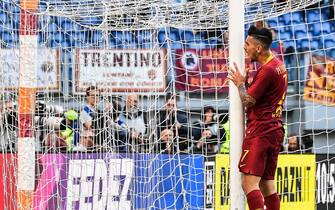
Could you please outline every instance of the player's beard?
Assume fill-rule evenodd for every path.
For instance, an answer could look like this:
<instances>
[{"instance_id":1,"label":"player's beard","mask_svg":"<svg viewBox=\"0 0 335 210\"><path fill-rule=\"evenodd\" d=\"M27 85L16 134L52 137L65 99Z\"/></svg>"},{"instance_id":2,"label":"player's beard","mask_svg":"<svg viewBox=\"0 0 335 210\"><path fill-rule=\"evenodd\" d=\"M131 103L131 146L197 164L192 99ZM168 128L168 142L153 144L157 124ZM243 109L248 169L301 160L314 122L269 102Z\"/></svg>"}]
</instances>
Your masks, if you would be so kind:
<instances>
[{"instance_id":1,"label":"player's beard","mask_svg":"<svg viewBox=\"0 0 335 210\"><path fill-rule=\"evenodd\" d=\"M253 54L249 56L249 57L251 61L251 62L255 62L259 59L257 59L259 54L256 52L253 53Z\"/></svg>"},{"instance_id":2,"label":"player's beard","mask_svg":"<svg viewBox=\"0 0 335 210\"><path fill-rule=\"evenodd\" d=\"M246 59L250 59L251 62L254 62L258 60L254 57L256 57L256 53L250 54L246 51L248 50L245 50L245 55Z\"/></svg>"}]
</instances>

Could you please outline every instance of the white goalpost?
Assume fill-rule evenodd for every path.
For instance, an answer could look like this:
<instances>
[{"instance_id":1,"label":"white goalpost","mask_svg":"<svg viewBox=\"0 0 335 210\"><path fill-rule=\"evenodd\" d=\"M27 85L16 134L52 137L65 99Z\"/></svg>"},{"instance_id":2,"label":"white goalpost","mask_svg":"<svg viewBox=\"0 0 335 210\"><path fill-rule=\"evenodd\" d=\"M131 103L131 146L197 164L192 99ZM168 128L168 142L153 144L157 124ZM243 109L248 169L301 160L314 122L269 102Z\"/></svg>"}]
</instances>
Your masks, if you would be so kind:
<instances>
[{"instance_id":1,"label":"white goalpost","mask_svg":"<svg viewBox=\"0 0 335 210\"><path fill-rule=\"evenodd\" d=\"M230 187L230 210L244 210L246 205L245 196L241 186L241 174L239 171L238 167L240 156L242 152L242 144L244 136L245 125L244 114L244 108L240 99L237 87L230 81L229 88L229 99L230 103L229 107L230 125ZM239 1L229 0L229 42L230 46L229 51L229 66L234 68L233 62L235 62L241 71L245 70L244 60L244 17L245 9L244 0ZM245 72L240 72L244 74Z\"/></svg>"}]
</instances>

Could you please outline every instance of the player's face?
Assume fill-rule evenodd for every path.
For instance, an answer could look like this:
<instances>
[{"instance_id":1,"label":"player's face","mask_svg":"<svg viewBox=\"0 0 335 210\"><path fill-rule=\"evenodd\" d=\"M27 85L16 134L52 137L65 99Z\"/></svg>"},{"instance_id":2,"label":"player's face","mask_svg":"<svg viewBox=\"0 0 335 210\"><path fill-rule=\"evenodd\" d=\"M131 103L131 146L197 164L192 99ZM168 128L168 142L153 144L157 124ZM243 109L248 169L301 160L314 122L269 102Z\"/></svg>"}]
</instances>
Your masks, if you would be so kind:
<instances>
[{"instance_id":1,"label":"player's face","mask_svg":"<svg viewBox=\"0 0 335 210\"><path fill-rule=\"evenodd\" d=\"M259 44L255 41L253 37L249 36L248 36L245 42L244 48L247 58L248 56L251 60L251 62L257 61L259 54Z\"/></svg>"}]
</instances>

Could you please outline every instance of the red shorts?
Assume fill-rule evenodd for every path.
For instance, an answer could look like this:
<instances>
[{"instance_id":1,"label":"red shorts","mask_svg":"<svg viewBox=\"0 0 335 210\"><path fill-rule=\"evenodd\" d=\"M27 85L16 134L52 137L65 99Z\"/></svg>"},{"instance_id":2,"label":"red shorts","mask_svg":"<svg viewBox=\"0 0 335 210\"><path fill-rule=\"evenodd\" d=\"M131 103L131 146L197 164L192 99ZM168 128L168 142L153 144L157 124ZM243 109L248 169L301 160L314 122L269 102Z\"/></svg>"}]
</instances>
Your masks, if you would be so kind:
<instances>
[{"instance_id":1,"label":"red shorts","mask_svg":"<svg viewBox=\"0 0 335 210\"><path fill-rule=\"evenodd\" d=\"M239 165L240 172L257 176L261 177L267 180L274 180L274 178L277 166L278 155L281 149L282 143L283 143L284 133L281 128L279 129L267 134L263 136L245 137L242 147L242 152L240 160Z\"/></svg>"}]
</instances>

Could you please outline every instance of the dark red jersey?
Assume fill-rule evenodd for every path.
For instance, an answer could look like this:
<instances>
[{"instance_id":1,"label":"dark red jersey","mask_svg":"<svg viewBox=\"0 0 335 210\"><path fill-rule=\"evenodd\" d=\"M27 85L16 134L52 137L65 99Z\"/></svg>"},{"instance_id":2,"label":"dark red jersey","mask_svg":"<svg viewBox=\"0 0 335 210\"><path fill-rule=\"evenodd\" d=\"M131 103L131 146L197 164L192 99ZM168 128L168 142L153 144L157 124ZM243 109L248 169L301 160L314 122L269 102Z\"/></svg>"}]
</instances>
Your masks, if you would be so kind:
<instances>
[{"instance_id":1,"label":"dark red jersey","mask_svg":"<svg viewBox=\"0 0 335 210\"><path fill-rule=\"evenodd\" d=\"M254 106L247 108L247 125L246 136L259 136L267 134L277 129L282 128L282 115L283 105L286 97L287 87L287 74L286 69L282 61L275 57L271 56L264 65L259 68L254 78L247 91L249 95L256 99L256 103Z\"/></svg>"}]
</instances>

